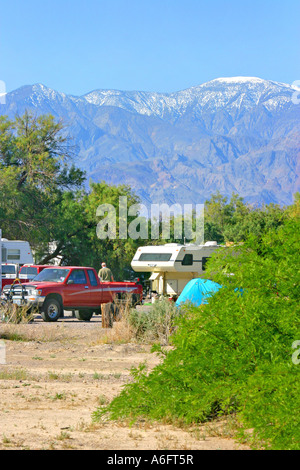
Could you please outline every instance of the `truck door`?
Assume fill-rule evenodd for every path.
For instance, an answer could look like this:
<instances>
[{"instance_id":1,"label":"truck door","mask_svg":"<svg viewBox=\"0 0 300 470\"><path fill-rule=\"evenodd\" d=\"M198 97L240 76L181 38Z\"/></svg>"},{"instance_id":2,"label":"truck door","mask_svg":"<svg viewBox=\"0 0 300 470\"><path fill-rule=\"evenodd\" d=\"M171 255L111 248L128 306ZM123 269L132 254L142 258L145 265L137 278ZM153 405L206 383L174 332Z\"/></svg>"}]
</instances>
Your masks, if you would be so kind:
<instances>
[{"instance_id":1,"label":"truck door","mask_svg":"<svg viewBox=\"0 0 300 470\"><path fill-rule=\"evenodd\" d=\"M64 306L69 307L85 307L90 305L91 299L90 285L87 279L86 274L84 269L73 269L66 283L64 290Z\"/></svg>"},{"instance_id":2,"label":"truck door","mask_svg":"<svg viewBox=\"0 0 300 470\"><path fill-rule=\"evenodd\" d=\"M90 302L89 306L95 307L99 307L100 304L103 303L103 288L101 282L99 285L99 279L97 279L95 272L91 269L87 269L87 272L90 284Z\"/></svg>"}]
</instances>

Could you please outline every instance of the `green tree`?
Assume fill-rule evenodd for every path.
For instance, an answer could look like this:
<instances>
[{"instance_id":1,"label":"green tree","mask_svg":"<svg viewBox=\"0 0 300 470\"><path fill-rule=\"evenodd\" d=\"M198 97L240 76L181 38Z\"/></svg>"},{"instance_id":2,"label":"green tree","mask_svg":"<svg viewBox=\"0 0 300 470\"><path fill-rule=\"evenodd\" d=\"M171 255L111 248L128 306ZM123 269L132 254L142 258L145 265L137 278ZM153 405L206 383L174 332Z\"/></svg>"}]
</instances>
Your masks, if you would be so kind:
<instances>
[{"instance_id":1,"label":"green tree","mask_svg":"<svg viewBox=\"0 0 300 470\"><path fill-rule=\"evenodd\" d=\"M0 117L0 221L3 232L7 238L16 239L22 238L30 241L33 247L51 241L49 227L55 221L50 218L60 204L65 190L73 190L82 186L84 179L84 173L73 165L70 165L71 153L68 138L64 136L62 123L55 123L53 116L44 116L36 117L26 112L23 117L16 117L15 121L11 121L6 117Z\"/></svg>"},{"instance_id":2,"label":"green tree","mask_svg":"<svg viewBox=\"0 0 300 470\"><path fill-rule=\"evenodd\" d=\"M86 217L89 223L94 224L92 229L87 236L92 249L93 257L93 266L97 269L101 267L101 262L105 262L112 269L115 279L122 280L130 275L130 264L135 252L141 241L132 239L128 234L128 228L130 224L139 214L131 216L127 216L127 238L120 238L120 214L119 210L120 202L120 197L127 198L127 211L133 206L139 207L140 199L135 195L129 186L123 185L113 186L101 181L100 183L90 183L91 189L90 193L86 196L84 201ZM116 233L114 238L99 239L96 231L97 225L103 219L97 216L97 208L103 204L110 204L115 210Z\"/></svg>"},{"instance_id":3,"label":"green tree","mask_svg":"<svg viewBox=\"0 0 300 470\"><path fill-rule=\"evenodd\" d=\"M267 205L257 206L251 206L245 203L243 198L233 193L230 200L219 193L215 193L205 204L205 240L215 240L220 243L245 241L250 234L260 236L267 230L279 227L283 222L286 212L286 208L272 203Z\"/></svg>"},{"instance_id":4,"label":"green tree","mask_svg":"<svg viewBox=\"0 0 300 470\"><path fill-rule=\"evenodd\" d=\"M208 240L214 240L220 243L224 243L224 231L227 224L229 223L234 212L233 204L228 203L228 197L223 196L218 192L216 194L212 195L210 199L205 202L205 238Z\"/></svg>"},{"instance_id":5,"label":"green tree","mask_svg":"<svg viewBox=\"0 0 300 470\"><path fill-rule=\"evenodd\" d=\"M62 122L55 122L54 117L50 115L36 117L27 112L21 117L16 117L15 121L10 121L5 117L0 118L0 165L1 170L9 168L14 170L14 175L17 182L17 189L20 190L27 187L33 187L47 193L53 190L80 187L84 180L84 173L71 164L72 150L70 144L70 140L63 132L64 128Z\"/></svg>"}]
</instances>

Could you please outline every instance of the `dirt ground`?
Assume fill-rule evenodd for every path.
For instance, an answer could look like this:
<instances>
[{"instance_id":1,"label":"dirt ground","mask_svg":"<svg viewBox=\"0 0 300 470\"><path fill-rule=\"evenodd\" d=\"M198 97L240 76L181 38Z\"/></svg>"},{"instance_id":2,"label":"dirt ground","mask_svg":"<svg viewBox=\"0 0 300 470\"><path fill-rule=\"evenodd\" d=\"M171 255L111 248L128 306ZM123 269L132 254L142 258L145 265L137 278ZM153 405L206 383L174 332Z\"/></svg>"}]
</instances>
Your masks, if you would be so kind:
<instances>
[{"instance_id":1,"label":"dirt ground","mask_svg":"<svg viewBox=\"0 0 300 470\"><path fill-rule=\"evenodd\" d=\"M221 422L185 430L172 426L141 421L131 426L125 423L107 421L95 424L92 420L92 413L99 407L110 401L130 379L130 368L146 361L150 369L159 362L159 358L150 352L150 346L133 342L126 327L122 322L114 324L113 330L102 329L100 317L94 317L90 323L81 322L69 316L54 324L43 323L39 317L32 323L25 325L10 325L0 324L1 335L6 334L5 345L5 364L0 364L0 391L1 397L0 420L0 450L28 449L33 450L67 449L74 450L231 450L248 448L234 441L228 423Z\"/></svg>"}]
</instances>

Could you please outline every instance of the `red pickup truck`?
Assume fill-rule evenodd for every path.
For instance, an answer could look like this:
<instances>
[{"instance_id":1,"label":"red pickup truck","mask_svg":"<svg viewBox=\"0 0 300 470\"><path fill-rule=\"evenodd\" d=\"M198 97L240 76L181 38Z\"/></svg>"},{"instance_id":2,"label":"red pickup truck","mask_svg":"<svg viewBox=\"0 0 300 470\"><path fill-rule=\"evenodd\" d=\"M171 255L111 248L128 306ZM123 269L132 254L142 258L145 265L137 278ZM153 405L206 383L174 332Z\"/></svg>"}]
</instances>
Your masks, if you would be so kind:
<instances>
[{"instance_id":1,"label":"red pickup truck","mask_svg":"<svg viewBox=\"0 0 300 470\"><path fill-rule=\"evenodd\" d=\"M121 299L130 296L132 302L136 304L140 303L142 299L142 286L133 282L101 282L95 269L86 267L60 267L54 266L43 269L31 282L24 284L17 284L12 288L11 297L12 302L19 305L27 305L40 311L44 321L49 322L56 322L62 315L64 310L75 311L78 319L85 321L89 321L94 313L101 314L101 304L113 302L117 299ZM5 295L5 288L2 295Z\"/></svg>"}]
</instances>

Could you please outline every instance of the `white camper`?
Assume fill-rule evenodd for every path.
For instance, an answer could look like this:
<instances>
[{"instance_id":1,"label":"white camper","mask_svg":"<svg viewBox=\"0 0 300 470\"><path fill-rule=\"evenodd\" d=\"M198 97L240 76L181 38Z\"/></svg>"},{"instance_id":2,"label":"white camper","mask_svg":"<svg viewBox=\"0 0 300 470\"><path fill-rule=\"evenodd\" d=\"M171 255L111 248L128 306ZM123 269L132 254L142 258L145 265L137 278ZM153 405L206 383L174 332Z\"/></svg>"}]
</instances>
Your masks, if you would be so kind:
<instances>
[{"instance_id":1,"label":"white camper","mask_svg":"<svg viewBox=\"0 0 300 470\"><path fill-rule=\"evenodd\" d=\"M203 276L207 259L211 256L214 251L220 247L216 242L208 242L203 245L192 245L168 244L157 246L146 246L138 248L131 264L133 270L137 272L151 272L150 280L151 282L151 290L159 295L167 295L174 297L180 295L185 286L191 279Z\"/></svg>"},{"instance_id":2,"label":"white camper","mask_svg":"<svg viewBox=\"0 0 300 470\"><path fill-rule=\"evenodd\" d=\"M4 264L14 264L20 266L27 264L33 264L34 262L32 253L31 248L28 242L24 241L8 240L4 238L1 238L1 262Z\"/></svg>"}]
</instances>

